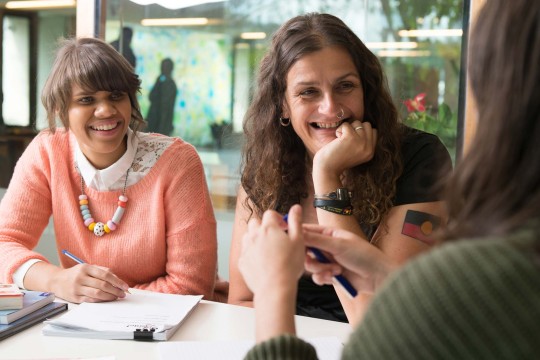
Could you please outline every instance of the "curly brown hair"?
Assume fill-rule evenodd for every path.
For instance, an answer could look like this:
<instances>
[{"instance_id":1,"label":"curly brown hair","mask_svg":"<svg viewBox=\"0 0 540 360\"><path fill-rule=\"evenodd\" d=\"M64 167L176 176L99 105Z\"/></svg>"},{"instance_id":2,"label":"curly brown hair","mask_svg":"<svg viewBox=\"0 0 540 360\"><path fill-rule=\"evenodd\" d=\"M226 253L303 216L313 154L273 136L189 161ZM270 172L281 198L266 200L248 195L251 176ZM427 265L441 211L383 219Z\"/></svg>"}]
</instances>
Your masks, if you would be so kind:
<instances>
[{"instance_id":1,"label":"curly brown hair","mask_svg":"<svg viewBox=\"0 0 540 360\"><path fill-rule=\"evenodd\" d=\"M56 128L56 119L59 118L65 128L69 128L68 110L72 95L72 85L76 84L87 91L121 91L128 94L132 110L130 127L135 131L145 126L145 124L136 95L140 90L141 81L125 58L111 46L102 40L94 38L72 38L60 40L59 48L51 71L42 92L41 99L46 110L49 127L53 133Z\"/></svg>"},{"instance_id":2,"label":"curly brown hair","mask_svg":"<svg viewBox=\"0 0 540 360\"><path fill-rule=\"evenodd\" d=\"M393 103L381 65L378 59L363 43L339 18L328 14L311 13L292 18L280 27L273 36L271 46L261 62L258 77L256 94L246 114L244 122L245 142L242 155L242 185L247 194L245 206L253 213L260 217L265 210L272 209L285 213L291 206L307 196L306 173L311 166L306 160L307 156L304 144L291 127L281 127L279 120L287 86L286 77L290 68L303 56L331 46L339 46L348 51L361 77L364 95L363 101L365 109L364 118L379 132L374 158L369 162L350 169L345 173L343 185L353 192L354 215L360 224L377 225L392 206L392 201L396 191L396 182L402 171L402 162L400 152L400 143L402 127L398 119L398 111Z\"/></svg>"}]
</instances>

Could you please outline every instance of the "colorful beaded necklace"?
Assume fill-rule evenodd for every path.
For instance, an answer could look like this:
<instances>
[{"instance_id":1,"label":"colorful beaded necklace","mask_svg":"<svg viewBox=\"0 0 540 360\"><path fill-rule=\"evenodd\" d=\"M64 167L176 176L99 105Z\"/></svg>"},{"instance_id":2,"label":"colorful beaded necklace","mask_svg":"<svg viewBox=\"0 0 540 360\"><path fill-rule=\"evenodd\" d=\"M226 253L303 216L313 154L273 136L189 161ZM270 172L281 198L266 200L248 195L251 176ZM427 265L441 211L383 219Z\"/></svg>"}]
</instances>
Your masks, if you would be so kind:
<instances>
[{"instance_id":1,"label":"colorful beaded necklace","mask_svg":"<svg viewBox=\"0 0 540 360\"><path fill-rule=\"evenodd\" d=\"M84 190L85 184L84 179L76 163L75 165L76 169L80 176L81 180L81 195L79 195L79 203L84 225L97 236L102 236L116 229L120 222L124 213L128 199L125 195L125 192L128 178L131 166L127 171L122 193L119 197L118 206L111 220L108 220L105 224L101 222L96 223L90 212L88 196L85 194Z\"/></svg>"}]
</instances>

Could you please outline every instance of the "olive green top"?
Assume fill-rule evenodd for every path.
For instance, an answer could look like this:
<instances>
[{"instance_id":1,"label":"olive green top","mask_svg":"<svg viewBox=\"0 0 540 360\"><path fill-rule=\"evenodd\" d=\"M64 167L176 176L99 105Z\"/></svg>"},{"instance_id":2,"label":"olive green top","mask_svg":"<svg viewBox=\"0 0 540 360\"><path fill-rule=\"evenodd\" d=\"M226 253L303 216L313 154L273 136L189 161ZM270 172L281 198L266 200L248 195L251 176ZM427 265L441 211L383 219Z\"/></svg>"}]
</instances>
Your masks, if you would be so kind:
<instances>
[{"instance_id":1,"label":"olive green top","mask_svg":"<svg viewBox=\"0 0 540 360\"><path fill-rule=\"evenodd\" d=\"M448 243L408 263L403 269L392 276L379 291L367 313L363 322L351 335L343 350L342 359L540 359L540 229L528 227L503 237L495 237L460 241ZM248 352L247 359L316 359L316 353L311 345L291 335L283 335L257 345Z\"/></svg>"}]
</instances>

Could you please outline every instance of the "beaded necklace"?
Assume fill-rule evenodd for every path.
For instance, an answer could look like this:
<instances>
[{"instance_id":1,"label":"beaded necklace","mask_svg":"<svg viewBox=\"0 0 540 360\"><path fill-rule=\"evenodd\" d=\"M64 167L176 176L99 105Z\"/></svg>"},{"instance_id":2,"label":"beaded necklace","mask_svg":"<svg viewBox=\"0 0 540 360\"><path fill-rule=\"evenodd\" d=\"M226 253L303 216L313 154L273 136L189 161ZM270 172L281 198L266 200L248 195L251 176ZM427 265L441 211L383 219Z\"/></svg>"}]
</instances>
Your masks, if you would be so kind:
<instances>
[{"instance_id":1,"label":"beaded necklace","mask_svg":"<svg viewBox=\"0 0 540 360\"><path fill-rule=\"evenodd\" d=\"M105 224L101 222L95 222L90 212L88 196L85 194L84 190L85 184L84 179L79 169L77 164L74 165L81 178L81 195L79 195L79 203L84 225L97 236L102 236L116 229L120 222L125 210L128 199L125 195L125 192L128 178L131 166L127 171L122 193L119 197L118 206L111 220L108 220Z\"/></svg>"}]
</instances>

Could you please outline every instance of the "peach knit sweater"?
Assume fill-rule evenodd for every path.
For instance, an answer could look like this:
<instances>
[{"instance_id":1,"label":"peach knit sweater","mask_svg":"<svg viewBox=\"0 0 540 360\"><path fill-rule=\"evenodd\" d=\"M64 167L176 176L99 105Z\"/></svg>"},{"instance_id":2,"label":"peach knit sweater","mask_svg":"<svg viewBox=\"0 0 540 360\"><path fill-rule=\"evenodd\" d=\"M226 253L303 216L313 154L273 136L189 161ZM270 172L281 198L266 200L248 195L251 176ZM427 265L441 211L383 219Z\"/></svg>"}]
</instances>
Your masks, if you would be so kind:
<instances>
[{"instance_id":1,"label":"peach knit sweater","mask_svg":"<svg viewBox=\"0 0 540 360\"><path fill-rule=\"evenodd\" d=\"M201 161L193 146L179 139L175 140L163 153L151 170L140 181L126 189L128 200L126 211L117 230L98 238L84 226L79 209L80 177L74 166L73 150L67 131L60 129L54 134L44 130L33 140L17 163L10 185L0 205L0 282L12 282L12 273L26 261L33 258L46 259L41 255L31 250L36 246L52 214L57 245L61 265L66 268L77 264L59 252L66 249L89 263L109 268L132 287L168 293L204 295L209 300L212 295L216 276L217 258L216 224ZM91 212L96 221L106 222L114 214L121 191L100 192L86 187Z\"/></svg>"}]
</instances>

